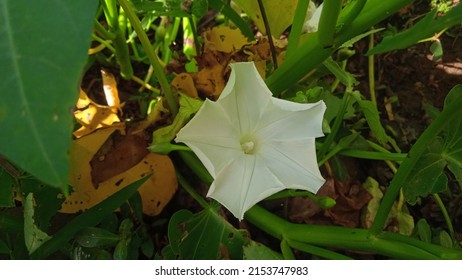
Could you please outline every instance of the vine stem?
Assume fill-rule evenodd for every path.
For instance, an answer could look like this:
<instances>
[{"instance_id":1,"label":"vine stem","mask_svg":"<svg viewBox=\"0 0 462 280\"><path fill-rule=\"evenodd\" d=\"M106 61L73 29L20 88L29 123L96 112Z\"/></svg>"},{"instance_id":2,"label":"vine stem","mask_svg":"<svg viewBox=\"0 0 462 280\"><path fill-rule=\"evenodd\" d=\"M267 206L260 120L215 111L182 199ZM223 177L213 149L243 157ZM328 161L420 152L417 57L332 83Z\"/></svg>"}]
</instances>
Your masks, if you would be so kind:
<instances>
[{"instance_id":1,"label":"vine stem","mask_svg":"<svg viewBox=\"0 0 462 280\"><path fill-rule=\"evenodd\" d=\"M446 223L448 227L449 232L452 239L455 240L455 235L454 228L453 226L447 210L443 202L440 197L437 193L434 193L433 196L435 200L440 208Z\"/></svg>"},{"instance_id":2,"label":"vine stem","mask_svg":"<svg viewBox=\"0 0 462 280\"><path fill-rule=\"evenodd\" d=\"M194 189L188 182L181 174L181 173L177 171L176 174L178 180L180 184L183 188L195 200L205 209L211 208L210 207L210 206L205 199L194 190Z\"/></svg>"},{"instance_id":3,"label":"vine stem","mask_svg":"<svg viewBox=\"0 0 462 280\"><path fill-rule=\"evenodd\" d=\"M328 259L337 260L350 260L352 259L342 254L329 250L315 246L305 243L291 240L287 240L288 245L296 249L321 257Z\"/></svg>"},{"instance_id":4,"label":"vine stem","mask_svg":"<svg viewBox=\"0 0 462 280\"><path fill-rule=\"evenodd\" d=\"M462 253L458 250L443 247L423 242L416 239L399 234L387 232L377 235L373 235L369 230L365 229L346 228L333 226L326 226L302 224L295 224L287 221L275 215L256 204L245 214L245 218L250 222L274 237L316 246L325 246L351 250L362 250L379 254L398 259L438 259L442 258L457 259L462 258Z\"/></svg>"},{"instance_id":5,"label":"vine stem","mask_svg":"<svg viewBox=\"0 0 462 280\"><path fill-rule=\"evenodd\" d=\"M168 104L171 113L174 118L178 112L178 105L172 91L158 57L155 52L148 38L141 25L140 21L135 12L127 1L128 0L118 0L121 6L125 12L142 45L145 50L149 60L154 69L154 73L160 85Z\"/></svg>"}]
</instances>

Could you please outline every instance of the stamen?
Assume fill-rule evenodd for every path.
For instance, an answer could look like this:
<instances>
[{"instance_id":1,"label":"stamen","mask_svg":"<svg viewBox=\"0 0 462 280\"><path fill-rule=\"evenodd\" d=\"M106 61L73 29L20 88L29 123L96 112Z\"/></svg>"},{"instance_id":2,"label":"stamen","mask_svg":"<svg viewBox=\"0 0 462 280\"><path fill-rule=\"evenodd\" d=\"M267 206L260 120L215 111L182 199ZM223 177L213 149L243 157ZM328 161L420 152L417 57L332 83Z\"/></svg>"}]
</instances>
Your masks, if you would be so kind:
<instances>
[{"instance_id":1,"label":"stamen","mask_svg":"<svg viewBox=\"0 0 462 280\"><path fill-rule=\"evenodd\" d=\"M252 141L248 141L243 143L242 142L241 147L245 154L253 154L255 146L255 143Z\"/></svg>"}]
</instances>

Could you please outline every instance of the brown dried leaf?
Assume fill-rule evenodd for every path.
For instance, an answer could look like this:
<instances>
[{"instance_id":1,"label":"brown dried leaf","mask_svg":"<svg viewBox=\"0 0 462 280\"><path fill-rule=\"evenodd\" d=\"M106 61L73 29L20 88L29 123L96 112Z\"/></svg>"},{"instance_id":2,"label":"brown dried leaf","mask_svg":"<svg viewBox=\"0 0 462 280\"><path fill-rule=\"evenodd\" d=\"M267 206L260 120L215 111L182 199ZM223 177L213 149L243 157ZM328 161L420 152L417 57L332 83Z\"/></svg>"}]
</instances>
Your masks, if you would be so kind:
<instances>
[{"instance_id":1,"label":"brown dried leaf","mask_svg":"<svg viewBox=\"0 0 462 280\"><path fill-rule=\"evenodd\" d=\"M194 82L195 86L199 92L213 100L219 99L218 98L225 86L225 80L223 74L224 70L224 66L217 64L213 65L213 66L201 69L198 73L193 73Z\"/></svg>"},{"instance_id":2,"label":"brown dried leaf","mask_svg":"<svg viewBox=\"0 0 462 280\"><path fill-rule=\"evenodd\" d=\"M371 196L360 184L347 182L348 183L342 183L339 181L335 181L336 190L339 196L334 207L326 211L326 216L330 217L334 224L341 225L354 228L360 226L361 209L368 203L371 198Z\"/></svg>"},{"instance_id":3,"label":"brown dried leaf","mask_svg":"<svg viewBox=\"0 0 462 280\"><path fill-rule=\"evenodd\" d=\"M90 161L92 181L95 188L98 188L99 184L120 173L127 171L138 163L149 153L146 148L149 143L137 135L129 134L124 136L117 132L111 134L111 135L95 154Z\"/></svg>"},{"instance_id":4,"label":"brown dried leaf","mask_svg":"<svg viewBox=\"0 0 462 280\"><path fill-rule=\"evenodd\" d=\"M293 197L290 202L289 219L298 223L312 223L316 215L324 213L323 209L310 199L306 197ZM330 177L319 190L316 196L328 196L336 200L338 196L335 190L334 185L334 180Z\"/></svg>"},{"instance_id":5,"label":"brown dried leaf","mask_svg":"<svg viewBox=\"0 0 462 280\"><path fill-rule=\"evenodd\" d=\"M290 205L289 214L289 219L299 223L303 222L312 224L339 225L350 227L358 227L360 224L361 210L371 198L370 194L359 185L351 182L347 182L343 183L332 178L328 178L323 186L322 186L317 195L322 196L328 196L336 200L336 205L329 209L323 210L308 198L293 198Z\"/></svg>"},{"instance_id":6,"label":"brown dried leaf","mask_svg":"<svg viewBox=\"0 0 462 280\"><path fill-rule=\"evenodd\" d=\"M174 167L168 156L146 153L147 143L138 136L130 135L124 136L124 124L103 129L100 129L93 133L73 141L70 152L71 166L69 180L74 190L62 206L61 212L68 213L74 213L85 210L95 205L122 188L134 182L147 175L152 174L150 178L139 188L143 203L143 212L148 215L157 215L171 199L177 188L177 184Z\"/></svg>"},{"instance_id":7,"label":"brown dried leaf","mask_svg":"<svg viewBox=\"0 0 462 280\"><path fill-rule=\"evenodd\" d=\"M194 98L198 98L198 95L196 87L195 87L193 79L191 75L187 73L183 73L178 75L172 80L171 84L176 90Z\"/></svg>"}]
</instances>

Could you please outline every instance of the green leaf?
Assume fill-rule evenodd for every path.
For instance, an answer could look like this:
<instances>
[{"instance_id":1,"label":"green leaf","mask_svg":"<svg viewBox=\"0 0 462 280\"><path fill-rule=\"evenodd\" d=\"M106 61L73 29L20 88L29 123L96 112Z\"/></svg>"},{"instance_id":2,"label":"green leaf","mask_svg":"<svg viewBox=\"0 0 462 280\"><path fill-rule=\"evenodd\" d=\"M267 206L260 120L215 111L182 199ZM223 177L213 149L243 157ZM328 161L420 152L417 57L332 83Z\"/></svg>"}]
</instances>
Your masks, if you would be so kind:
<instances>
[{"instance_id":1,"label":"green leaf","mask_svg":"<svg viewBox=\"0 0 462 280\"><path fill-rule=\"evenodd\" d=\"M443 148L442 139L438 137L432 142L428 143L427 149L415 166L414 171L410 177L408 183L403 187L406 198L409 203L415 204L419 196L425 196L431 193L437 193L446 190L448 180L444 172L447 162L442 158Z\"/></svg>"},{"instance_id":2,"label":"green leaf","mask_svg":"<svg viewBox=\"0 0 462 280\"><path fill-rule=\"evenodd\" d=\"M168 225L168 238L170 242L168 250L170 254L170 252L174 255L178 256L180 253L179 249L179 245L181 238L182 233L178 224L182 223L186 221L191 218L192 214L189 210L183 209L174 213L174 214L171 218ZM164 251L163 254L165 256Z\"/></svg>"},{"instance_id":3,"label":"green leaf","mask_svg":"<svg viewBox=\"0 0 462 280\"><path fill-rule=\"evenodd\" d=\"M190 260L201 259L221 259L225 258L236 259L242 259L242 249L244 241L244 236L242 232L234 228L226 221L212 208L208 208L198 213L194 214L186 210L180 210L173 215L169 224L169 234L170 248L173 252L177 251L180 259L186 259Z\"/></svg>"},{"instance_id":4,"label":"green leaf","mask_svg":"<svg viewBox=\"0 0 462 280\"><path fill-rule=\"evenodd\" d=\"M395 218L396 226L398 230L399 233L403 235L409 236L411 235L413 231L415 226L414 224L414 220L413 216L410 215L408 210L406 206L402 204L401 208L399 208L397 203L395 203L394 207L393 207L391 215Z\"/></svg>"},{"instance_id":5,"label":"green leaf","mask_svg":"<svg viewBox=\"0 0 462 280\"><path fill-rule=\"evenodd\" d=\"M331 73L335 75L336 78L340 80L341 83L345 85L348 89L351 89L355 84L356 86L357 82L353 75L340 67L336 61L335 61L330 57L324 61L323 64Z\"/></svg>"},{"instance_id":6,"label":"green leaf","mask_svg":"<svg viewBox=\"0 0 462 280\"><path fill-rule=\"evenodd\" d=\"M134 194L137 190L149 177L146 177L133 183L119 191L75 218L69 222L54 235L52 239L49 240L36 250L31 256L32 259L43 259L54 253L67 244L67 242L74 238L77 233L84 228L95 226L110 215L114 211L118 208Z\"/></svg>"},{"instance_id":7,"label":"green leaf","mask_svg":"<svg viewBox=\"0 0 462 280\"><path fill-rule=\"evenodd\" d=\"M330 93L330 92L325 90L324 92L323 90L322 98L326 104L326 106L325 119L331 122L334 118L338 116L338 112L341 110L342 106L342 99ZM344 116L342 117L345 119L349 119L355 116L356 116L355 110L353 106L354 103L354 99L349 99Z\"/></svg>"},{"instance_id":8,"label":"green leaf","mask_svg":"<svg viewBox=\"0 0 462 280\"><path fill-rule=\"evenodd\" d=\"M386 132L381 123L379 113L376 106L372 102L368 100L363 100L354 93L355 100L356 99L358 104L363 112L365 118L372 132L379 142L383 145L390 143L395 149L399 151L399 149L394 139L389 136Z\"/></svg>"},{"instance_id":9,"label":"green leaf","mask_svg":"<svg viewBox=\"0 0 462 280\"><path fill-rule=\"evenodd\" d=\"M50 219L54 216L61 207L64 200L62 196L58 197L59 191L56 189L44 184L32 177L26 178L20 181L22 195L25 196L30 193L33 193L34 197L35 205L35 222L38 227L42 230L46 231L48 227Z\"/></svg>"},{"instance_id":10,"label":"green leaf","mask_svg":"<svg viewBox=\"0 0 462 280\"><path fill-rule=\"evenodd\" d=\"M153 137L152 144L154 145L149 148L152 150L156 150L155 144L159 144L162 145L162 143L169 142L173 140L178 132L191 118L200 108L203 103L202 100L190 97L184 94L180 94L180 106L178 114L175 117L172 124L169 125L156 130L153 133Z\"/></svg>"},{"instance_id":11,"label":"green leaf","mask_svg":"<svg viewBox=\"0 0 462 280\"><path fill-rule=\"evenodd\" d=\"M49 235L39 229L36 225L34 219L34 203L33 194L31 193L25 198L24 211L24 229L25 243L30 255L45 242L51 238Z\"/></svg>"},{"instance_id":12,"label":"green leaf","mask_svg":"<svg viewBox=\"0 0 462 280\"><path fill-rule=\"evenodd\" d=\"M244 246L243 251L243 259L246 260L282 260L284 259L281 254L269 248L263 244L254 241L250 241L250 243Z\"/></svg>"},{"instance_id":13,"label":"green leaf","mask_svg":"<svg viewBox=\"0 0 462 280\"><path fill-rule=\"evenodd\" d=\"M164 12L165 10L164 4L162 2L158 2L141 0L133 0L130 2L132 2L138 12Z\"/></svg>"},{"instance_id":14,"label":"green leaf","mask_svg":"<svg viewBox=\"0 0 462 280\"><path fill-rule=\"evenodd\" d=\"M131 240L132 239L123 239L118 242L114 250L113 256L114 260L127 260L128 258L129 251L129 247Z\"/></svg>"},{"instance_id":15,"label":"green leaf","mask_svg":"<svg viewBox=\"0 0 462 280\"><path fill-rule=\"evenodd\" d=\"M443 54L443 47L440 40L436 40L431 44L430 48L430 52L431 51L433 55L432 60L435 61L436 61L442 58Z\"/></svg>"},{"instance_id":16,"label":"green leaf","mask_svg":"<svg viewBox=\"0 0 462 280\"><path fill-rule=\"evenodd\" d=\"M443 231L440 232L439 237L439 244L444 247L449 248L453 248L453 241L451 237L447 232L443 230Z\"/></svg>"},{"instance_id":17,"label":"green leaf","mask_svg":"<svg viewBox=\"0 0 462 280\"><path fill-rule=\"evenodd\" d=\"M368 177L362 186L367 190L372 197L363 211L363 223L365 226L365 228L370 228L374 220L380 205L380 203L383 197L383 194L381 190L378 182L372 177Z\"/></svg>"},{"instance_id":18,"label":"green leaf","mask_svg":"<svg viewBox=\"0 0 462 280\"><path fill-rule=\"evenodd\" d=\"M405 48L417 43L420 41L431 37L443 30L458 24L462 21L462 5L458 4L442 17L436 17L437 11L436 9L430 12L422 19L412 27L400 33L389 37L385 37L381 43L367 53L367 55L377 54L387 52L393 50Z\"/></svg>"},{"instance_id":19,"label":"green leaf","mask_svg":"<svg viewBox=\"0 0 462 280\"><path fill-rule=\"evenodd\" d=\"M416 204L418 197L423 197L431 193L437 193L443 191L447 188L448 179L445 173L446 166L454 175L461 186L462 184L462 118L454 118L453 120L446 122L441 135L435 137L427 142L424 151L415 165L407 182L403 187L404 194L408 203ZM449 107L449 104L462 103L462 86L459 85L452 89L446 97L444 110ZM442 117L440 113L437 118Z\"/></svg>"},{"instance_id":20,"label":"green leaf","mask_svg":"<svg viewBox=\"0 0 462 280\"><path fill-rule=\"evenodd\" d=\"M105 250L98 248L87 248L79 246L78 246L74 248L73 249L70 256L74 260L113 260L112 255L108 252Z\"/></svg>"},{"instance_id":21,"label":"green leaf","mask_svg":"<svg viewBox=\"0 0 462 280\"><path fill-rule=\"evenodd\" d=\"M429 225L425 219L421 219L417 222L416 226L417 232L420 239L421 240L425 242L430 243L432 239L432 234L431 229Z\"/></svg>"},{"instance_id":22,"label":"green leaf","mask_svg":"<svg viewBox=\"0 0 462 280\"><path fill-rule=\"evenodd\" d=\"M72 0L50 1L2 0L0 5L0 74L2 78L0 82L0 131L0 153L18 166L50 185L67 190L68 164L68 149L70 144L73 119L70 110L78 98L78 85L82 69L85 63L93 26L93 20L98 2L93 0L77 1Z\"/></svg>"},{"instance_id":23,"label":"green leaf","mask_svg":"<svg viewBox=\"0 0 462 280\"><path fill-rule=\"evenodd\" d=\"M191 7L191 14L197 17L197 19L201 19L206 13L208 9L208 0L194 0Z\"/></svg>"},{"instance_id":24,"label":"green leaf","mask_svg":"<svg viewBox=\"0 0 462 280\"><path fill-rule=\"evenodd\" d=\"M80 246L89 248L96 247L100 247L109 246L117 243L120 239L119 235L115 234L111 232L100 228L93 227L89 227L81 230L78 234L75 239Z\"/></svg>"},{"instance_id":25,"label":"green leaf","mask_svg":"<svg viewBox=\"0 0 462 280\"><path fill-rule=\"evenodd\" d=\"M142 240L142 243L140 247L142 254L151 260L154 255L155 251L154 244L153 240L148 236L148 237Z\"/></svg>"},{"instance_id":26,"label":"green leaf","mask_svg":"<svg viewBox=\"0 0 462 280\"><path fill-rule=\"evenodd\" d=\"M278 39L282 33L291 25L295 14L296 4L297 0L262 0L265 11L272 36ZM257 0L235 0L234 3L242 9L254 22L260 31L266 33L262 15L259 5Z\"/></svg>"},{"instance_id":27,"label":"green leaf","mask_svg":"<svg viewBox=\"0 0 462 280\"><path fill-rule=\"evenodd\" d=\"M178 254L172 250L172 245L170 244L166 246L162 249L161 256L162 254L162 259L167 260L174 260L178 258Z\"/></svg>"}]
</instances>

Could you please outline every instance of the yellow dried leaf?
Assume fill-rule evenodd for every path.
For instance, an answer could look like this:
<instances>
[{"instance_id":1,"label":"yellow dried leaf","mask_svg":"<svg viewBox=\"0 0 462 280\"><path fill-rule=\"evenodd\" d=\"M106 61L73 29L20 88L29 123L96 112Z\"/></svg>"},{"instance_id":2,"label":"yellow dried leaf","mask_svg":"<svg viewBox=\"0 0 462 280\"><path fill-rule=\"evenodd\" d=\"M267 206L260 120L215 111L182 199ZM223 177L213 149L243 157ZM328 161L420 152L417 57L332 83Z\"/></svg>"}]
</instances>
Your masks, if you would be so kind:
<instances>
[{"instance_id":1,"label":"yellow dried leaf","mask_svg":"<svg viewBox=\"0 0 462 280\"><path fill-rule=\"evenodd\" d=\"M211 99L216 100L224 88L225 84L225 79L224 81L223 73L224 67L221 65L215 65L208 68L204 68L194 75L194 80L197 90L203 93Z\"/></svg>"},{"instance_id":2,"label":"yellow dried leaf","mask_svg":"<svg viewBox=\"0 0 462 280\"><path fill-rule=\"evenodd\" d=\"M263 80L264 79L266 78L266 61L262 60L258 60L260 61L254 61L256 68Z\"/></svg>"},{"instance_id":3,"label":"yellow dried leaf","mask_svg":"<svg viewBox=\"0 0 462 280\"><path fill-rule=\"evenodd\" d=\"M83 109L88 106L91 102L90 98L87 95L80 87L79 96L79 98L76 105L76 108L80 110Z\"/></svg>"},{"instance_id":4,"label":"yellow dried leaf","mask_svg":"<svg viewBox=\"0 0 462 280\"><path fill-rule=\"evenodd\" d=\"M83 126L73 133L76 138L79 138L83 136L91 133L95 130L99 128L111 126L113 124L120 121L120 120L116 113L111 107L98 105L91 101L91 100L83 90L80 90L80 95L76 105L77 109L74 113L75 119Z\"/></svg>"},{"instance_id":5,"label":"yellow dried leaf","mask_svg":"<svg viewBox=\"0 0 462 280\"><path fill-rule=\"evenodd\" d=\"M190 74L186 73L182 73L178 75L172 80L171 84L176 90L185 94L193 98L198 98L198 95L196 87L195 87L193 79Z\"/></svg>"},{"instance_id":6,"label":"yellow dried leaf","mask_svg":"<svg viewBox=\"0 0 462 280\"><path fill-rule=\"evenodd\" d=\"M101 177L95 181L94 167L90 163L96 159L104 161L104 157L109 155L115 149L117 149L116 144L107 145L111 138L116 131L120 134L124 134L124 125L118 125L100 130L79 139L73 141L70 152L71 166L69 180L74 190L62 206L60 211L64 213L74 213L85 210L97 204L122 188L134 182L147 175L152 174L150 178L139 188L143 203L143 212L148 215L155 215L159 214L175 193L177 188L177 184L174 167L169 157L150 153L146 153L138 162L132 162L128 169L101 181ZM106 160L107 165L107 170L117 170L117 162ZM127 150L133 150L135 147L128 145ZM126 150L118 151L123 155L127 154ZM132 145L136 145L137 141L131 141ZM106 170L100 166L98 170ZM136 148L146 149L145 146ZM131 160L123 158L120 160Z\"/></svg>"},{"instance_id":7,"label":"yellow dried leaf","mask_svg":"<svg viewBox=\"0 0 462 280\"><path fill-rule=\"evenodd\" d=\"M255 44L250 45L245 48L245 52L249 55L248 61L254 61L254 62L259 73L263 79L265 79L267 70L272 70L267 68L267 61L272 61L272 56L268 40L265 36ZM283 63L284 49L287 45L287 40L286 39L282 40L273 40L275 47L279 66Z\"/></svg>"},{"instance_id":8,"label":"yellow dried leaf","mask_svg":"<svg viewBox=\"0 0 462 280\"><path fill-rule=\"evenodd\" d=\"M228 27L216 27L211 30L203 33L204 41L204 51L218 51L228 53L234 52L240 50L244 45L248 44L247 38L241 33L239 29L232 29Z\"/></svg>"}]
</instances>

